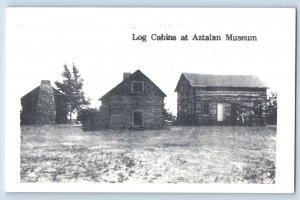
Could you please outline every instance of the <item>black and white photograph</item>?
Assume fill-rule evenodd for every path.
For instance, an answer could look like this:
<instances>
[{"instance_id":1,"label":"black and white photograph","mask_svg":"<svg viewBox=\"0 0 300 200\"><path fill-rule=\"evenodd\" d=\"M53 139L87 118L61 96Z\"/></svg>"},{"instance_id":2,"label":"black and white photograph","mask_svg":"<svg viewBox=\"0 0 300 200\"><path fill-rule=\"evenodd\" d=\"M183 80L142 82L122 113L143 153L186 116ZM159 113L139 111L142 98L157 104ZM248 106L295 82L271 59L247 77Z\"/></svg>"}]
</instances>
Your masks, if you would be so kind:
<instances>
[{"instance_id":1,"label":"black and white photograph","mask_svg":"<svg viewBox=\"0 0 300 200\"><path fill-rule=\"evenodd\" d=\"M18 192L36 191L55 192L226 192L291 193L294 189L295 93L295 9L289 8L271 9L237 8L233 9L191 8L15 8L7 8L6 23L6 121L6 190Z\"/></svg>"}]
</instances>

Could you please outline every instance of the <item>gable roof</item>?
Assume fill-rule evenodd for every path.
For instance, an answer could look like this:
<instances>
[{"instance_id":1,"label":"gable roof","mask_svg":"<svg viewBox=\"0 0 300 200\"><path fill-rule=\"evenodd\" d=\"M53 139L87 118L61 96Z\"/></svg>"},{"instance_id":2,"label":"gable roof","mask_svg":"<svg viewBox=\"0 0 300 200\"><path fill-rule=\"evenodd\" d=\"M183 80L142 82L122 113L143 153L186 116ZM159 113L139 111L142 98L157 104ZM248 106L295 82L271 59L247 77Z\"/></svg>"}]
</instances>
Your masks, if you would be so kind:
<instances>
[{"instance_id":1,"label":"gable roof","mask_svg":"<svg viewBox=\"0 0 300 200\"><path fill-rule=\"evenodd\" d=\"M182 73L182 74L178 83L175 90L176 92L177 90L180 82L182 78L185 78L189 83L192 87L222 87L243 88L268 88L261 80L261 79L256 76L250 75L220 75L204 74L186 73Z\"/></svg>"},{"instance_id":2,"label":"gable roof","mask_svg":"<svg viewBox=\"0 0 300 200\"><path fill-rule=\"evenodd\" d=\"M40 86L38 86L26 94L21 98L22 101L26 99L27 98L35 98L38 94L40 90ZM54 96L60 96L66 99L68 99L68 97L64 94L59 91L53 87L51 85L52 91L53 89Z\"/></svg>"},{"instance_id":3,"label":"gable roof","mask_svg":"<svg viewBox=\"0 0 300 200\"><path fill-rule=\"evenodd\" d=\"M100 98L98 99L101 100L110 95L114 94L118 94L119 91L123 89L123 85L128 82L132 80L134 80L135 77L139 76L143 78L143 79L147 81L154 86L154 87L160 95L166 97L166 94L155 84L145 75L139 70L136 71L121 82Z\"/></svg>"}]
</instances>

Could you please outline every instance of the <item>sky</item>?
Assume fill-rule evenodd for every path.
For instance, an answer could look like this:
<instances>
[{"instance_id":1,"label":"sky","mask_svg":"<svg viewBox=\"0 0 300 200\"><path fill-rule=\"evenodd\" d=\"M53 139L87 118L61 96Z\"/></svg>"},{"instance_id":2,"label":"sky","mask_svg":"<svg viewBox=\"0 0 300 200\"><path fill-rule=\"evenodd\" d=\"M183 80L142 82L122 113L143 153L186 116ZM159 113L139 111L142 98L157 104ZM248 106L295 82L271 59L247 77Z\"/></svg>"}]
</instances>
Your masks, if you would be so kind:
<instances>
[{"instance_id":1,"label":"sky","mask_svg":"<svg viewBox=\"0 0 300 200\"><path fill-rule=\"evenodd\" d=\"M61 73L65 64L71 68L74 63L78 68L84 80L84 90L87 97L91 98L91 107L100 107L98 99L123 80L123 73L128 71L132 73L139 69L166 93L165 103L167 108L176 113L177 96L174 90L182 72L209 74L236 74L255 75L259 77L274 91L279 93L284 90L282 82L291 78L293 70L286 71L285 67L294 65L294 50L292 42L291 24L287 23L286 18L292 17L283 10L277 13L275 9L271 10L231 9L199 9L131 9L117 8L111 9L87 8L7 8L6 31L6 83L12 88L11 92L20 98L39 85L41 80L50 80L53 87L55 81L62 81ZM244 35L256 35L258 40L254 42L237 41L225 41L225 34ZM190 39L194 34L221 35L223 41L194 41ZM152 41L149 37L153 34L176 35L177 41ZM132 34L139 35L147 35L147 42L132 40ZM189 35L189 41L180 41L180 35Z\"/></svg>"}]
</instances>

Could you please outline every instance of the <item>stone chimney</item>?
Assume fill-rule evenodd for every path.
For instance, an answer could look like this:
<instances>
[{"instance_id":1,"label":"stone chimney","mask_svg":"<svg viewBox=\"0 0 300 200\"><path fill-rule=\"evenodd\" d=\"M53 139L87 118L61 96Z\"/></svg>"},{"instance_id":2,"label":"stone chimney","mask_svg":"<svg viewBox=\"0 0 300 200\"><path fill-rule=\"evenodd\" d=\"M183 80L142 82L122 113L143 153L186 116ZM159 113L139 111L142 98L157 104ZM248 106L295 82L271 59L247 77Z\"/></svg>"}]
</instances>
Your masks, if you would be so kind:
<instances>
[{"instance_id":1,"label":"stone chimney","mask_svg":"<svg viewBox=\"0 0 300 200\"><path fill-rule=\"evenodd\" d=\"M41 86L43 84L47 85L51 85L51 84L50 80L41 80Z\"/></svg>"},{"instance_id":2,"label":"stone chimney","mask_svg":"<svg viewBox=\"0 0 300 200\"><path fill-rule=\"evenodd\" d=\"M131 74L130 72L124 72L123 75L123 80L127 79Z\"/></svg>"},{"instance_id":3,"label":"stone chimney","mask_svg":"<svg viewBox=\"0 0 300 200\"><path fill-rule=\"evenodd\" d=\"M50 125L55 123L56 111L54 95L54 93L49 80L43 80L42 79L41 84L39 87L39 91L37 99L36 107L35 112L36 110L36 115L35 124L40 125L50 124Z\"/></svg>"}]
</instances>

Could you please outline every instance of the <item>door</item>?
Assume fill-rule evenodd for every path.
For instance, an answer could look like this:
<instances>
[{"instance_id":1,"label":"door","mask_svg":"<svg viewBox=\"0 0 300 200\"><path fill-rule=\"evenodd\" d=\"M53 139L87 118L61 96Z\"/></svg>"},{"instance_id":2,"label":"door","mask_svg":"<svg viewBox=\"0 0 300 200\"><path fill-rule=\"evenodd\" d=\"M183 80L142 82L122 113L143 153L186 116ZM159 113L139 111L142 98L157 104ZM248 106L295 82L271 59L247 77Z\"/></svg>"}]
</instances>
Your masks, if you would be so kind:
<instances>
[{"instance_id":1,"label":"door","mask_svg":"<svg viewBox=\"0 0 300 200\"><path fill-rule=\"evenodd\" d=\"M217 103L217 121L220 122L224 121L225 119L225 104L223 103Z\"/></svg>"},{"instance_id":2,"label":"door","mask_svg":"<svg viewBox=\"0 0 300 200\"><path fill-rule=\"evenodd\" d=\"M132 111L132 125L136 127L142 127L143 123L143 116L141 111Z\"/></svg>"}]
</instances>

